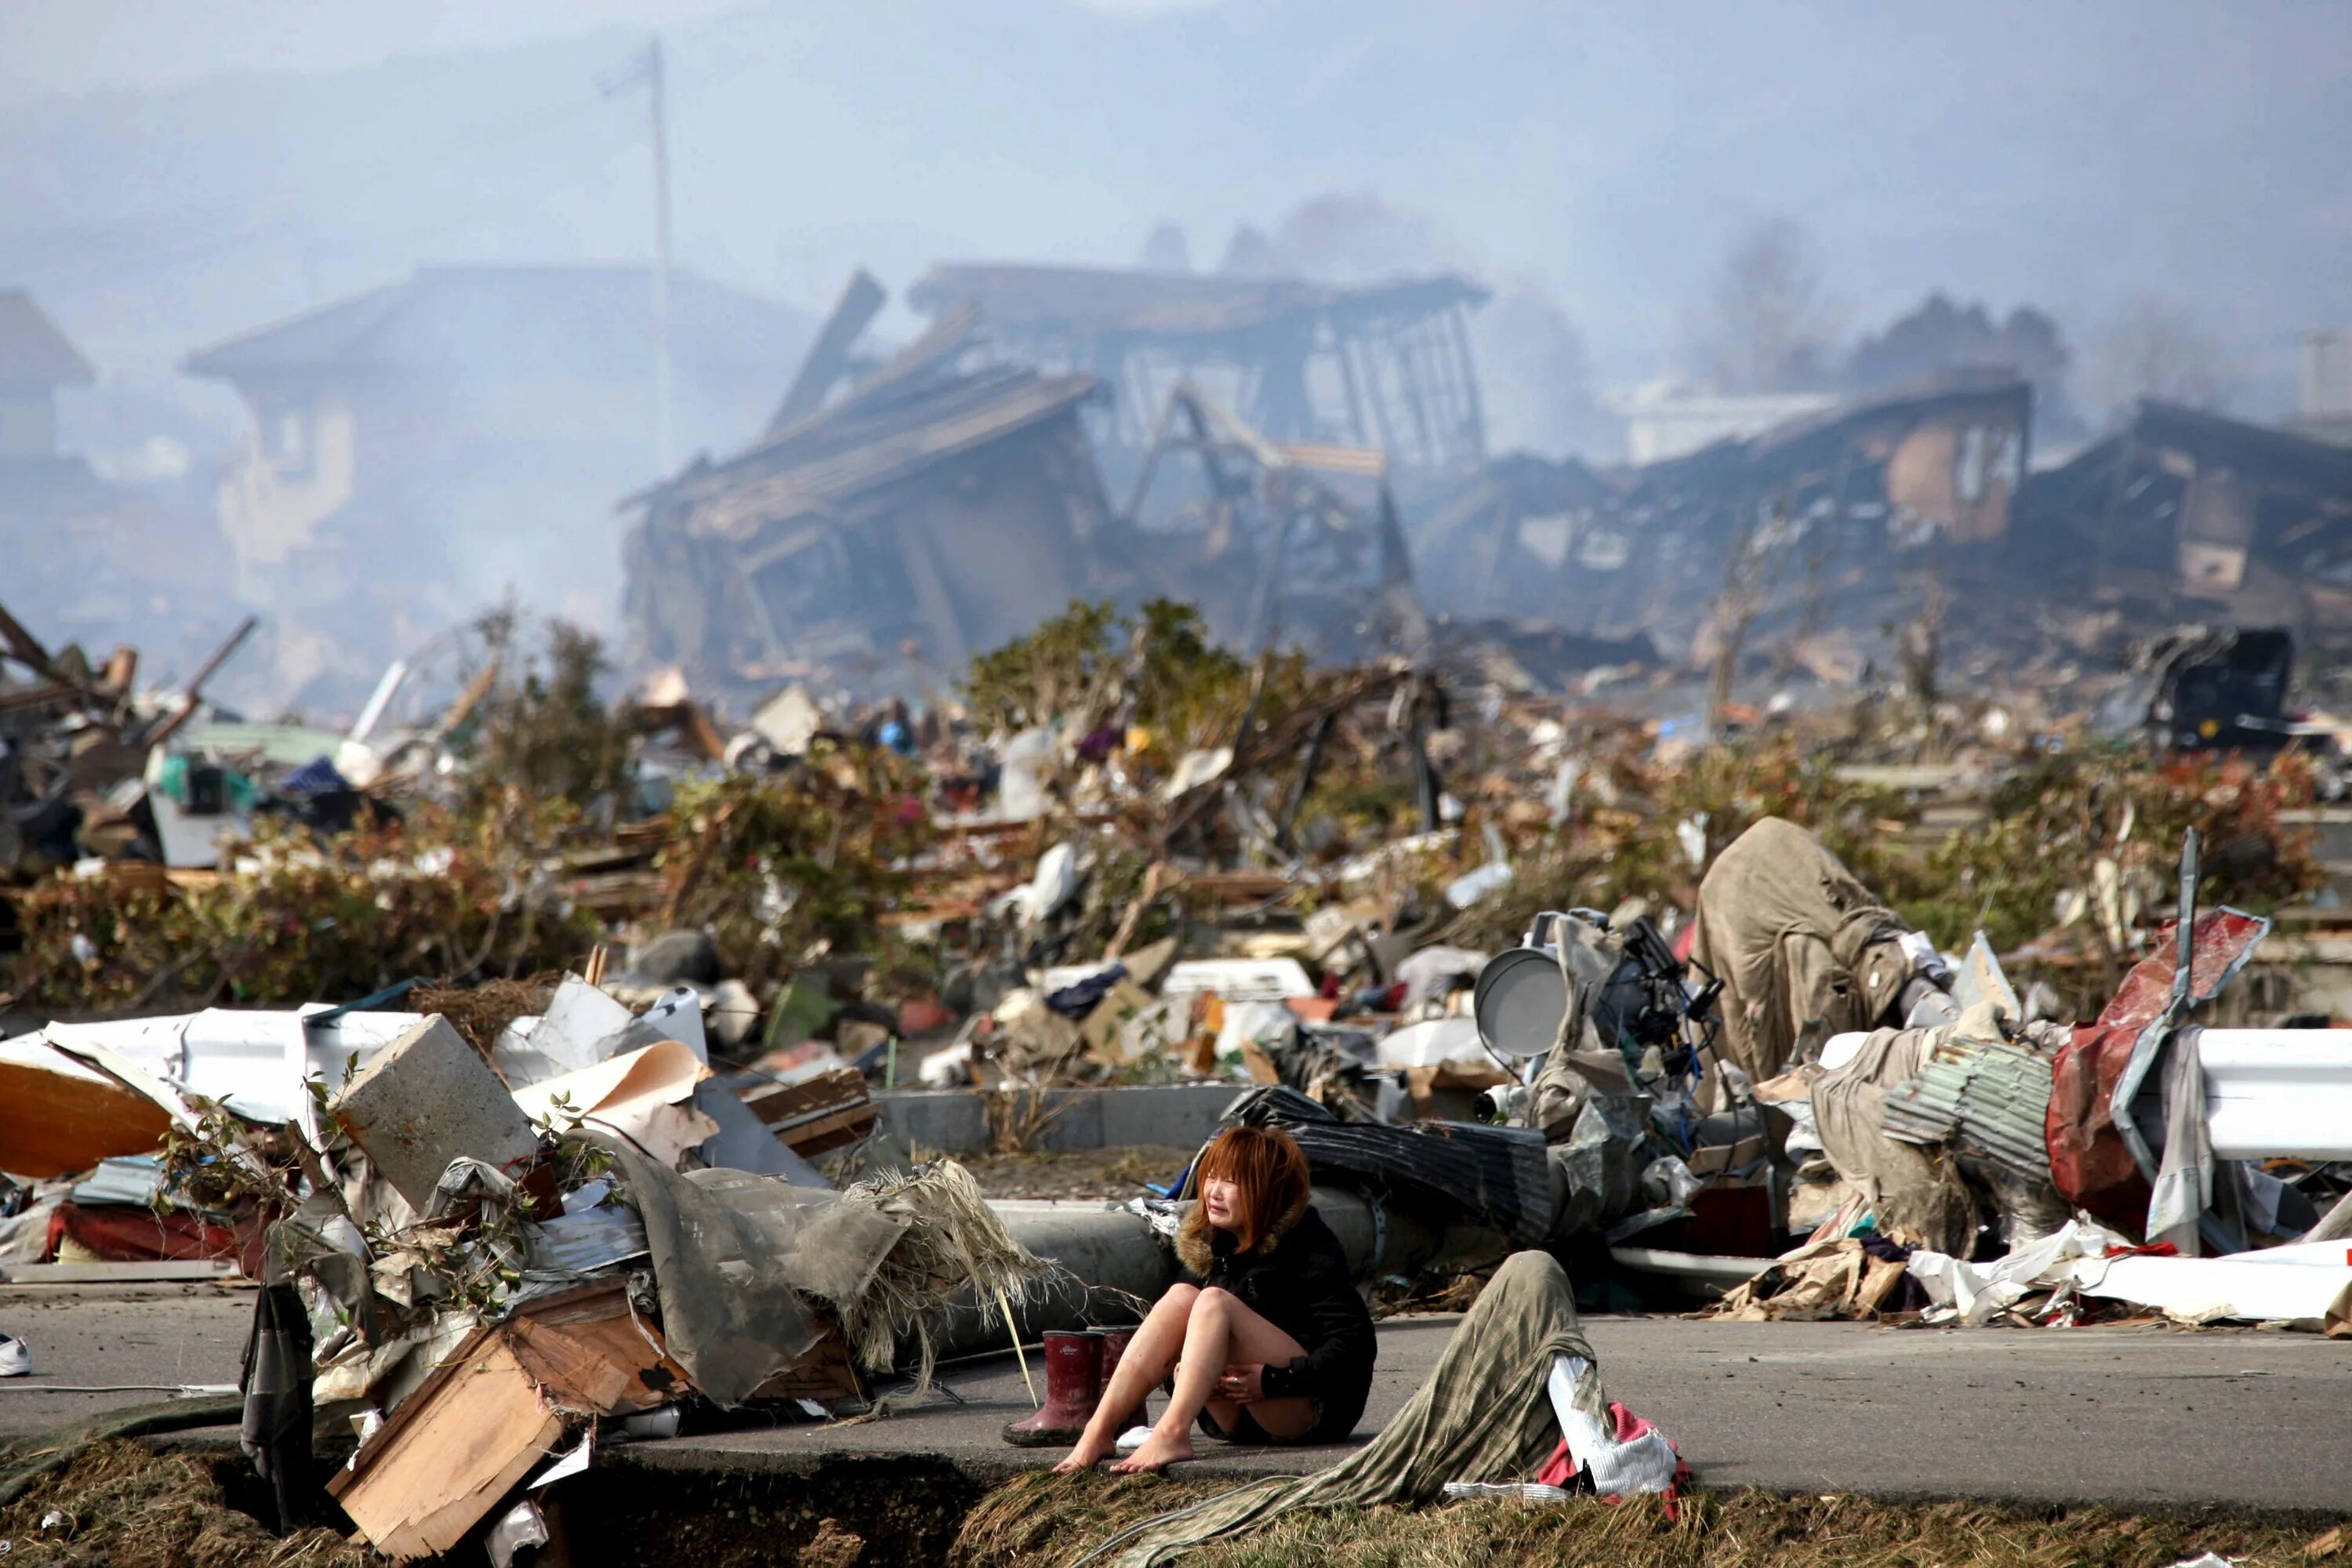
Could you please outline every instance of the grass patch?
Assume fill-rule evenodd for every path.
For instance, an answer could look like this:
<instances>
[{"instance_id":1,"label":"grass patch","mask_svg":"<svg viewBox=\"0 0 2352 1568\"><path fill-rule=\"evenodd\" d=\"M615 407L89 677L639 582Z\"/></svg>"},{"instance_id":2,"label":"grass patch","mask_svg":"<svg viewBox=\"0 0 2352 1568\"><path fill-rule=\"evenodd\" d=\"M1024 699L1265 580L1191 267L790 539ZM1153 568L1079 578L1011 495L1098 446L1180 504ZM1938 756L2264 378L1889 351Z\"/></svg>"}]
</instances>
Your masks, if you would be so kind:
<instances>
[{"instance_id":1,"label":"grass patch","mask_svg":"<svg viewBox=\"0 0 2352 1568\"><path fill-rule=\"evenodd\" d=\"M5 1541L7 1568L376 1568L387 1562L362 1543L322 1527L303 1528L281 1539L230 1502L231 1481L261 1498L264 1491L240 1459L156 1452L132 1440L112 1440L93 1445L62 1473L45 1480L0 1513L0 1541Z\"/></svg>"},{"instance_id":2,"label":"grass patch","mask_svg":"<svg viewBox=\"0 0 2352 1568\"><path fill-rule=\"evenodd\" d=\"M1740 1491L1685 1499L1675 1520L1654 1499L1616 1505L1586 1499L1558 1507L1480 1500L1430 1509L1295 1510L1265 1531L1210 1547L1184 1560L1188 1568L1286 1568L1308 1563L1340 1568L1457 1568L1522 1563L1600 1568L2159 1568L2211 1552L2252 1568L2340 1568L2352 1563L2352 1533L2232 1514L2121 1515L2105 1508L2033 1508L1965 1501L1899 1503L1841 1495L1790 1497ZM952 1568L1062 1568L1119 1529L1226 1489L1221 1482L1039 1475L1024 1476L991 1492L970 1515L948 1559Z\"/></svg>"}]
</instances>

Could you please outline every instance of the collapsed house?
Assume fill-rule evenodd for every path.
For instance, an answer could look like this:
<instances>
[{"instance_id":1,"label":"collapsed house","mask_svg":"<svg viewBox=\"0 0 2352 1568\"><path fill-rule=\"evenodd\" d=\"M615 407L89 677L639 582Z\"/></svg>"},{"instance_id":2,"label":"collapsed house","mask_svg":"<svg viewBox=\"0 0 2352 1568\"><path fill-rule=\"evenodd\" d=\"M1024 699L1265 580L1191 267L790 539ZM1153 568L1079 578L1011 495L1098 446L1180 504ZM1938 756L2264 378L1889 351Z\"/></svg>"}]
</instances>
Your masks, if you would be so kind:
<instances>
[{"instance_id":1,"label":"collapsed house","mask_svg":"<svg viewBox=\"0 0 2352 1568\"><path fill-rule=\"evenodd\" d=\"M1157 595L1200 603L1213 631L1236 647L1301 646L1324 658L1353 659L1421 635L1423 620L1384 454L1362 447L1274 440L1188 381L1168 393L1122 510L1109 501L1085 417L1106 400L1097 374L1008 365L980 304L948 309L912 344L878 361L856 350L884 296L865 273L852 279L759 443L723 464L702 464L626 503L640 513L628 537L626 611L636 663L679 668L700 689L746 688L816 676L866 690L920 691L1084 596L1132 604Z\"/></svg>"},{"instance_id":2,"label":"collapsed house","mask_svg":"<svg viewBox=\"0 0 2352 1568\"><path fill-rule=\"evenodd\" d=\"M698 463L675 480L631 500L640 514L626 538L626 611L634 655L641 663L678 666L698 680L764 682L825 670L882 686L921 670L951 670L1097 588L1093 547L1110 515L1076 410L1097 389L1092 376L959 365L970 321L927 334L902 353L857 374L848 350L877 305L853 283L764 437L724 464ZM844 378L848 389L828 405L821 401Z\"/></svg>"},{"instance_id":3,"label":"collapsed house","mask_svg":"<svg viewBox=\"0 0 2352 1568\"><path fill-rule=\"evenodd\" d=\"M2352 448L2164 403L2143 401L2128 426L2092 445L2063 467L2034 477L2025 500L2039 533L2048 531L2050 564L2068 571L2070 584L2093 602L2142 609L2168 619L2202 618L2231 624L2271 626L2319 640L2352 637Z\"/></svg>"},{"instance_id":4,"label":"collapsed house","mask_svg":"<svg viewBox=\"0 0 2352 1568\"><path fill-rule=\"evenodd\" d=\"M2272 626L2319 642L2352 634L2352 450L2292 433L2161 403L2143 402L2131 422L2055 468L2030 472L2031 384L2004 375L1970 374L1812 414L1670 459L1620 470L1519 457L1487 464L1468 480L1412 490L1406 500L1429 605L1465 621L1547 622L1589 637L1648 635L1666 656L1701 663L1744 636L1751 651L1770 644L1824 679L1851 679L1864 670L1889 620L1979 645L2042 646L2052 625L2096 607L2122 610L2141 634L2181 621Z\"/></svg>"},{"instance_id":5,"label":"collapsed house","mask_svg":"<svg viewBox=\"0 0 2352 1568\"><path fill-rule=\"evenodd\" d=\"M999 264L949 264L936 267L908 291L909 302L939 319L974 310L997 352L1013 363L1096 375L1112 391L1093 432L1115 477L1138 463L1156 440L1154 421L1181 383L1199 386L1270 439L1378 447L1401 467L1456 469L1477 465L1486 456L1485 416L1468 333L1468 313L1486 302L1487 291L1465 279L1443 274L1349 288L1293 279L1209 276L1129 269Z\"/></svg>"},{"instance_id":6,"label":"collapsed house","mask_svg":"<svg viewBox=\"0 0 2352 1568\"><path fill-rule=\"evenodd\" d=\"M657 474L655 318L645 268L589 267L425 267L405 280L341 300L200 351L184 363L188 374L234 388L251 417L246 447L221 477L216 516L238 601L277 614L263 656L281 690L306 705L357 704L389 657L474 614L499 584L512 584L540 609L599 604L612 595L616 551L606 518L611 499ZM665 328L680 450L730 447L755 427L772 393L772 373L806 342L804 316L684 272L673 279Z\"/></svg>"},{"instance_id":7,"label":"collapsed house","mask_svg":"<svg viewBox=\"0 0 2352 1568\"><path fill-rule=\"evenodd\" d=\"M1882 616L1906 568L1997 545L2006 537L2027 464L2032 392L2026 383L2003 376L1969 376L1843 405L1664 461L1618 471L1518 457L1491 465L1449 492L1417 494L1415 542L1431 605L1460 617L1545 620L1594 637L1629 638L1644 633L1670 656L1693 647L1729 588L1738 588L1752 616L1781 617L1799 637Z\"/></svg>"}]
</instances>

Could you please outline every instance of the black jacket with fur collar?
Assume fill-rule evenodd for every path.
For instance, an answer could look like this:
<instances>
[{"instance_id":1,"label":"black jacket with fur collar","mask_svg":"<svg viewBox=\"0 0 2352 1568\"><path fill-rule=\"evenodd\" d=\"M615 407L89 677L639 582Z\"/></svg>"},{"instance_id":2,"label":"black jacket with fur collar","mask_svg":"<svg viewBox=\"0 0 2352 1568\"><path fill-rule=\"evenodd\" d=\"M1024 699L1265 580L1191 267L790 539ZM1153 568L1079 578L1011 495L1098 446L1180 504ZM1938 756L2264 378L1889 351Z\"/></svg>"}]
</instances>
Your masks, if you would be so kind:
<instances>
[{"instance_id":1,"label":"black jacket with fur collar","mask_svg":"<svg viewBox=\"0 0 2352 1568\"><path fill-rule=\"evenodd\" d=\"M1178 1258L1205 1288L1223 1288L1292 1337L1307 1352L1286 1366L1268 1365L1263 1374L1265 1397L1311 1396L1323 1403L1318 1430L1347 1433L1360 1416L1369 1394L1377 1346L1372 1317L1353 1282L1346 1255L1334 1233L1303 1200L1246 1253L1237 1251L1235 1236L1211 1226L1197 1205L1178 1232Z\"/></svg>"}]
</instances>

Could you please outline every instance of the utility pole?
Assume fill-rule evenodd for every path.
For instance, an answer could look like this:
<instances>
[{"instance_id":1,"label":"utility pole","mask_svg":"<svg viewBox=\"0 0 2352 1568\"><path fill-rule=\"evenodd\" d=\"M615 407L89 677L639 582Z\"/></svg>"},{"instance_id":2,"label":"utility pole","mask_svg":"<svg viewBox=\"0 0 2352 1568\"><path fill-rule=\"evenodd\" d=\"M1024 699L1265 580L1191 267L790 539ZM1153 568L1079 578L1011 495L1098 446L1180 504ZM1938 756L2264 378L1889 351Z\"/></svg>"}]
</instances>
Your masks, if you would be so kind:
<instances>
[{"instance_id":1,"label":"utility pole","mask_svg":"<svg viewBox=\"0 0 2352 1568\"><path fill-rule=\"evenodd\" d=\"M652 311L655 360L655 435L656 464L661 477L667 478L675 468L674 393L669 338L670 275L671 258L669 184L666 124L665 64L661 40L657 34L647 42L645 68L648 93L656 218L656 250L652 279Z\"/></svg>"}]
</instances>

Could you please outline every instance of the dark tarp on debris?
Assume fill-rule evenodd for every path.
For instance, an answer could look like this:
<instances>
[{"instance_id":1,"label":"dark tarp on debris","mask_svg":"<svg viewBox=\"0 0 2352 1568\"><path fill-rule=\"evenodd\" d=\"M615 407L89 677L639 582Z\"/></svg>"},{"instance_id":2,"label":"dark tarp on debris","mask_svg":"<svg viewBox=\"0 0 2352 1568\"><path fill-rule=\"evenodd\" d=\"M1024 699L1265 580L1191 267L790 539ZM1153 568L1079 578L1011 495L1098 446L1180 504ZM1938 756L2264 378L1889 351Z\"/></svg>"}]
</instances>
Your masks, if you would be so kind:
<instances>
[{"instance_id":1,"label":"dark tarp on debris","mask_svg":"<svg viewBox=\"0 0 2352 1568\"><path fill-rule=\"evenodd\" d=\"M1913 966L1898 944L1908 929L1806 829L1782 819L1767 817L1756 824L1719 855L1700 886L1694 962L1722 982L1720 1052L1758 1083L1780 1074L1810 1045L1834 1034L1871 1028L1898 1002Z\"/></svg>"},{"instance_id":2,"label":"dark tarp on debris","mask_svg":"<svg viewBox=\"0 0 2352 1568\"><path fill-rule=\"evenodd\" d=\"M1556 1212L1543 1135L1529 1129L1453 1122L1403 1127L1340 1123L1325 1109L1287 1088L1272 1087L1247 1094L1225 1114L1229 1121L1280 1127L1297 1141L1315 1174L1330 1173L1470 1213L1521 1243L1539 1242L1549 1234Z\"/></svg>"},{"instance_id":3,"label":"dark tarp on debris","mask_svg":"<svg viewBox=\"0 0 2352 1568\"><path fill-rule=\"evenodd\" d=\"M299 1291L289 1284L270 1284L259 1289L242 1368L240 1447L275 1493L279 1530L289 1530L311 1486L314 1368L311 1327Z\"/></svg>"},{"instance_id":4,"label":"dark tarp on debris","mask_svg":"<svg viewBox=\"0 0 2352 1568\"><path fill-rule=\"evenodd\" d=\"M739 1407L772 1377L789 1368L814 1345L824 1331L785 1276L786 1249L776 1234L780 1225L797 1219L788 1187L779 1181L772 1184L782 1195L781 1209L755 1216L616 1139L604 1142L620 1165L628 1199L644 1221L660 1301L665 1342L699 1392L722 1407Z\"/></svg>"}]
</instances>

